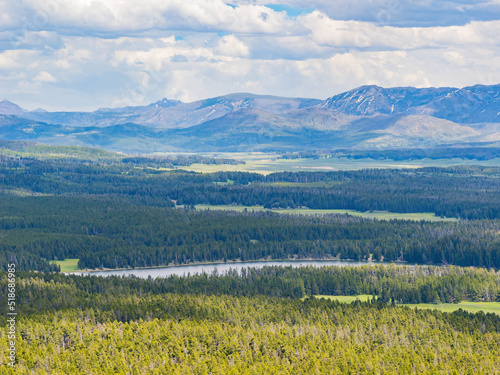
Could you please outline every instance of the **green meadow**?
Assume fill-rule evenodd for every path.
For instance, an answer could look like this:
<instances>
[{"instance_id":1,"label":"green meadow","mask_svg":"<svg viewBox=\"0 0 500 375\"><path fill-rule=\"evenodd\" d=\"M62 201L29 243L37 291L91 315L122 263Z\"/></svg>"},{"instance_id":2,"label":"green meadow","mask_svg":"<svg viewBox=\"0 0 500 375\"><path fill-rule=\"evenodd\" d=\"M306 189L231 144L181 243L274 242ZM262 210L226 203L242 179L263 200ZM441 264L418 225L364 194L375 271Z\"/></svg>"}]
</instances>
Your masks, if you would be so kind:
<instances>
[{"instance_id":1,"label":"green meadow","mask_svg":"<svg viewBox=\"0 0 500 375\"><path fill-rule=\"evenodd\" d=\"M500 315L500 302L475 302L464 301L457 303L419 304L401 304L398 306L406 306L412 308L438 310L444 312L452 312L461 309L472 313L476 313L482 311L485 313L492 313ZM349 296L315 295L315 298L323 298L332 300L336 300L342 303L351 303L357 301L357 300L365 302L373 298L371 295L365 295Z\"/></svg>"},{"instance_id":2,"label":"green meadow","mask_svg":"<svg viewBox=\"0 0 500 375\"><path fill-rule=\"evenodd\" d=\"M66 260L58 261L51 261L50 263L56 264L60 266L61 270L61 272L65 273L72 272L78 270L78 263L79 259L64 259Z\"/></svg>"},{"instance_id":3,"label":"green meadow","mask_svg":"<svg viewBox=\"0 0 500 375\"><path fill-rule=\"evenodd\" d=\"M475 313L481 311L485 313L492 313L500 315L500 302L473 302L463 301L459 303L454 303L424 304L402 304L402 306L406 306L411 308L428 309L434 310L434 309L445 312L452 312L461 309L470 312Z\"/></svg>"},{"instance_id":4,"label":"green meadow","mask_svg":"<svg viewBox=\"0 0 500 375\"><path fill-rule=\"evenodd\" d=\"M211 165L201 164L194 164L184 167L179 167L179 169L203 173L209 173L225 171L235 171L260 173L266 175L276 172L287 171L297 172L302 171L326 171L349 170L356 170L372 168L412 168L429 167L433 166L438 167L445 167L457 165L473 165L496 166L500 165L500 159L482 160L453 158L443 159L431 159L409 160L396 161L391 159L377 160L369 158L355 159L344 157L334 157L315 159L311 158L293 159L278 159L277 154L253 153L219 153L203 155L224 158L229 158L244 161L245 164L232 165L228 164Z\"/></svg>"},{"instance_id":5,"label":"green meadow","mask_svg":"<svg viewBox=\"0 0 500 375\"><path fill-rule=\"evenodd\" d=\"M264 186L285 187L301 187L320 188L324 188L333 187L333 186L342 184L344 182L338 181L319 181L315 182L304 183L294 182L279 182L261 183L260 185Z\"/></svg>"},{"instance_id":6,"label":"green meadow","mask_svg":"<svg viewBox=\"0 0 500 375\"><path fill-rule=\"evenodd\" d=\"M75 146L56 146L39 144L20 146L18 150L13 150L6 148L1 148L1 153L4 155L22 157L26 157L60 159L70 158L96 161L105 159L106 160L119 161L124 155L108 151L94 148Z\"/></svg>"},{"instance_id":7,"label":"green meadow","mask_svg":"<svg viewBox=\"0 0 500 375\"><path fill-rule=\"evenodd\" d=\"M351 303L356 301L367 302L373 298L373 296L371 295L367 295L347 296L343 296L315 295L314 297L319 299L323 298L326 299L335 300L342 303Z\"/></svg>"},{"instance_id":8,"label":"green meadow","mask_svg":"<svg viewBox=\"0 0 500 375\"><path fill-rule=\"evenodd\" d=\"M348 214L353 216L357 216L365 218L384 220L393 220L393 219L418 221L422 220L431 221L456 221L459 219L451 218L442 218L437 216L433 213L395 213L383 211L363 212L353 210L337 209L310 209L306 208L288 209L267 209L262 206L250 206L228 205L195 205L196 209L201 210L212 210L235 211L241 212L248 211L252 212L269 211L281 214L317 215L334 214Z\"/></svg>"}]
</instances>

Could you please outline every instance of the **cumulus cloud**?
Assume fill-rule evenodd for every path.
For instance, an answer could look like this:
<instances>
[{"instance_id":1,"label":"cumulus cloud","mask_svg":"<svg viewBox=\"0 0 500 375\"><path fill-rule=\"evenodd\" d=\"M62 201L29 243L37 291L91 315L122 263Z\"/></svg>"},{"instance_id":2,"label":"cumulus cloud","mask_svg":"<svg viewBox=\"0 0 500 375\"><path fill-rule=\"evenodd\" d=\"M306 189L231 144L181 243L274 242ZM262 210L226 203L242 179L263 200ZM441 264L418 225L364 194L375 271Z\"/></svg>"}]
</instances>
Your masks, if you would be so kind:
<instances>
[{"instance_id":1,"label":"cumulus cloud","mask_svg":"<svg viewBox=\"0 0 500 375\"><path fill-rule=\"evenodd\" d=\"M236 0L227 2L220 0L145 0L141 2L129 0L26 0L22 2L0 2L0 95L29 108L44 107L54 110L54 101L60 108L94 108L106 106L147 104L163 97L188 101L239 91L279 95L324 98L360 85L375 84L386 86L462 86L478 83L491 84L500 82L500 31L499 0L444 1L390 0Z\"/></svg>"},{"instance_id":2,"label":"cumulus cloud","mask_svg":"<svg viewBox=\"0 0 500 375\"><path fill-rule=\"evenodd\" d=\"M466 24L472 20L496 20L500 11L500 2L496 0L449 0L445 1L439 0L373 0L369 1L363 0L233 0L233 4L275 4L302 9L307 12L312 9L319 10L336 20L350 20L370 22L379 25L389 25L402 27L431 26L445 26Z\"/></svg>"},{"instance_id":3,"label":"cumulus cloud","mask_svg":"<svg viewBox=\"0 0 500 375\"><path fill-rule=\"evenodd\" d=\"M21 3L13 2L5 7L5 14L11 14L14 19L25 19L25 28L34 29L56 29L62 32L73 33L80 31L88 33L107 33L113 35L114 33L131 34L150 29L243 32L279 33L287 26L293 26L285 15L262 5L244 5L233 7L220 0L200 0L187 2L183 0L150 0L138 2L134 0L50 0L42 3L37 0L26 0Z\"/></svg>"},{"instance_id":4,"label":"cumulus cloud","mask_svg":"<svg viewBox=\"0 0 500 375\"><path fill-rule=\"evenodd\" d=\"M36 82L57 82L56 78L49 73L45 71L40 71L33 80Z\"/></svg>"},{"instance_id":5,"label":"cumulus cloud","mask_svg":"<svg viewBox=\"0 0 500 375\"><path fill-rule=\"evenodd\" d=\"M500 28L500 21L472 22L462 26L436 27L430 27L426 28L416 27L399 28L390 26L379 26L366 22L333 20L321 12L316 11L300 18L304 25L311 30L313 39L316 43L340 47L366 48L370 47L406 49L412 49L426 47L434 47L453 44L463 45L470 44L496 45L499 41L498 32Z\"/></svg>"},{"instance_id":6,"label":"cumulus cloud","mask_svg":"<svg viewBox=\"0 0 500 375\"><path fill-rule=\"evenodd\" d=\"M9 43L7 46L13 49L55 49L62 48L64 45L60 36L56 32L50 31L32 31L26 30L21 33L10 31L5 33L3 40Z\"/></svg>"},{"instance_id":7,"label":"cumulus cloud","mask_svg":"<svg viewBox=\"0 0 500 375\"><path fill-rule=\"evenodd\" d=\"M221 38L215 50L216 53L221 55L228 56L236 56L243 57L249 55L249 50L248 46L233 35L228 35Z\"/></svg>"},{"instance_id":8,"label":"cumulus cloud","mask_svg":"<svg viewBox=\"0 0 500 375\"><path fill-rule=\"evenodd\" d=\"M32 61L36 59L39 55L38 51L16 50L7 50L0 53L0 70L8 70L6 71L21 70Z\"/></svg>"}]
</instances>

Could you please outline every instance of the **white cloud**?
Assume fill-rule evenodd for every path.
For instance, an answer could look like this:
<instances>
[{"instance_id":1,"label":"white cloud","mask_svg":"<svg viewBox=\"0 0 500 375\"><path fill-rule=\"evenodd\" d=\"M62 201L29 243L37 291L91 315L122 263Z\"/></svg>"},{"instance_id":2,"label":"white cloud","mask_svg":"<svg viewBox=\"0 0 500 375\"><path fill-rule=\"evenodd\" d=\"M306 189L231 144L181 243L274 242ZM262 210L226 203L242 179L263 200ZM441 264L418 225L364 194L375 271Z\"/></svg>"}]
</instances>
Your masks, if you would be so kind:
<instances>
[{"instance_id":1,"label":"white cloud","mask_svg":"<svg viewBox=\"0 0 500 375\"><path fill-rule=\"evenodd\" d=\"M225 56L230 56L241 57L248 56L250 52L248 46L233 35L228 35L221 38L215 50L216 53Z\"/></svg>"},{"instance_id":2,"label":"white cloud","mask_svg":"<svg viewBox=\"0 0 500 375\"><path fill-rule=\"evenodd\" d=\"M199 0L195 1L173 0L150 0L138 2L134 0L96 0L90 1L76 0L50 0L45 6L37 0L25 0L22 4L13 2L6 10L7 14L12 14L20 19L25 14L32 15L27 19L34 29L56 28L62 32L81 30L91 33L107 32L112 33L120 32L124 34L154 29L167 30L181 30L274 33L280 33L287 27L291 25L285 14L273 10L262 5L243 5L235 8L228 5L223 0ZM35 17L39 22L33 21Z\"/></svg>"},{"instance_id":3,"label":"white cloud","mask_svg":"<svg viewBox=\"0 0 500 375\"><path fill-rule=\"evenodd\" d=\"M321 45L328 45L338 47L365 48L384 48L411 49L427 47L435 47L453 44L463 45L468 44L484 44L495 45L500 42L500 37L498 33L500 29L500 21L478 22L472 22L462 26L415 28L401 28L386 26L380 27L368 22L334 20L320 12L317 11L299 18L304 25L312 31L312 40Z\"/></svg>"},{"instance_id":4,"label":"white cloud","mask_svg":"<svg viewBox=\"0 0 500 375\"><path fill-rule=\"evenodd\" d=\"M483 56L476 60L472 59L466 60L467 64L451 70L449 60L442 56L463 55L468 49L457 51L436 49L413 51L356 52L339 54L329 58L308 59L299 61L289 60L220 60L213 62L206 61L198 63L190 62L181 69L174 70L166 69L156 73L153 81L159 82L157 86L149 84L148 89L144 90L144 98L146 103L163 96L188 101L239 91L248 91L263 94L325 98L342 91L366 84L375 84L383 86L415 86L419 87L436 86L454 86L464 86L478 83L492 84L494 79L500 80L500 75L493 64L488 64L488 56ZM138 79L132 89L140 91L143 84ZM476 56L481 56L485 51L475 50ZM492 63L500 62L498 58ZM435 61L430 66L429 61Z\"/></svg>"},{"instance_id":5,"label":"white cloud","mask_svg":"<svg viewBox=\"0 0 500 375\"><path fill-rule=\"evenodd\" d=\"M450 51L445 51L443 54L443 58L450 63L450 64L455 65L465 66L466 62L464 56L459 52L452 50Z\"/></svg>"},{"instance_id":6,"label":"white cloud","mask_svg":"<svg viewBox=\"0 0 500 375\"><path fill-rule=\"evenodd\" d=\"M48 83L53 82L57 82L56 78L49 73L45 71L42 71L37 74L37 76L33 79L35 82Z\"/></svg>"},{"instance_id":7,"label":"white cloud","mask_svg":"<svg viewBox=\"0 0 500 375\"><path fill-rule=\"evenodd\" d=\"M18 70L22 70L25 65L31 61L35 60L39 55L38 51L18 50L8 50L0 53L0 70L8 70L13 71Z\"/></svg>"},{"instance_id":8,"label":"white cloud","mask_svg":"<svg viewBox=\"0 0 500 375\"><path fill-rule=\"evenodd\" d=\"M63 108L112 106L118 103L134 105L147 104L164 96L187 101L239 91L250 91L254 93L324 98L366 83L387 86L462 86L478 83L491 84L500 82L500 21L489 13L499 2L475 1L436 1L348 0L232 1L233 7L220 0L145 0L141 2L129 0L26 0L22 2L0 2L0 95L27 107L51 107L55 102ZM269 9L267 3L282 4L284 10L291 6L309 8L302 15L290 16L285 12ZM442 22L438 18L459 13L461 17Z\"/></svg>"},{"instance_id":9,"label":"white cloud","mask_svg":"<svg viewBox=\"0 0 500 375\"><path fill-rule=\"evenodd\" d=\"M351 20L369 22L380 26L389 25L402 27L417 26L439 26L462 25L474 20L497 20L500 13L500 2L496 0L401 0L273 0L233 0L233 4L277 4L285 8L298 8L308 12L312 9L318 10L337 20Z\"/></svg>"}]
</instances>

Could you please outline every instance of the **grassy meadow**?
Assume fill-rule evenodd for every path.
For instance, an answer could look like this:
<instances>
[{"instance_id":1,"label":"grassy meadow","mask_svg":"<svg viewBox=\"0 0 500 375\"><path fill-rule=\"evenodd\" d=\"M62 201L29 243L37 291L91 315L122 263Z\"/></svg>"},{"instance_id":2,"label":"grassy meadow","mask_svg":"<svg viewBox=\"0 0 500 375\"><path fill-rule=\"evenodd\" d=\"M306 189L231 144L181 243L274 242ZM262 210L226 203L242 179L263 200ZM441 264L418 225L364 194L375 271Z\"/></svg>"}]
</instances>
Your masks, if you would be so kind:
<instances>
[{"instance_id":1,"label":"grassy meadow","mask_svg":"<svg viewBox=\"0 0 500 375\"><path fill-rule=\"evenodd\" d=\"M375 296L369 295L345 296L340 296L316 295L313 297L320 299L322 298L331 300L335 300L342 303L351 303L356 301L367 302L373 298Z\"/></svg>"},{"instance_id":2,"label":"grassy meadow","mask_svg":"<svg viewBox=\"0 0 500 375\"><path fill-rule=\"evenodd\" d=\"M276 154L254 153L219 153L203 155L223 158L227 158L244 161L245 164L232 165L226 164L215 165L195 164L185 167L181 167L178 169L203 173L210 173L224 171L235 171L260 173L266 175L276 172L287 171L325 171L348 170L356 170L372 168L415 168L436 166L437 167L444 167L458 165L473 165L496 166L500 165L500 158L488 160L462 159L457 158L441 159L428 159L396 161L391 159L377 160L369 158L359 159L352 159L345 157L335 157L316 159L311 158L295 159L278 159Z\"/></svg>"},{"instance_id":3,"label":"grassy meadow","mask_svg":"<svg viewBox=\"0 0 500 375\"><path fill-rule=\"evenodd\" d=\"M382 220L393 220L393 219L418 221L422 220L431 221L456 221L459 219L451 218L442 218L437 216L433 213L396 213L381 211L365 212L361 212L353 210L339 209L311 209L307 208L287 209L267 209L262 206L248 206L226 205L195 205L196 209L201 210L212 210L235 211L241 212L248 211L254 212L265 211L269 211L281 214L314 215L337 214L347 214L359 217Z\"/></svg>"},{"instance_id":4,"label":"grassy meadow","mask_svg":"<svg viewBox=\"0 0 500 375\"><path fill-rule=\"evenodd\" d=\"M411 308L428 309L434 310L434 309L445 312L452 312L461 309L469 312L474 313L481 311L485 313L492 313L500 315L500 302L473 302L463 301L459 303L455 303L423 304L403 304L403 306L407 306Z\"/></svg>"},{"instance_id":5,"label":"grassy meadow","mask_svg":"<svg viewBox=\"0 0 500 375\"><path fill-rule=\"evenodd\" d=\"M61 272L66 273L76 271L78 270L78 263L79 259L64 259L66 260L58 261L52 261L49 263L53 263L59 265L61 269Z\"/></svg>"},{"instance_id":6,"label":"grassy meadow","mask_svg":"<svg viewBox=\"0 0 500 375\"><path fill-rule=\"evenodd\" d=\"M446 303L430 304L426 303L418 304L402 304L399 306L406 306L412 308L438 310L444 312L452 312L461 309L472 313L476 313L482 311L485 313L492 313L500 315L500 302L475 302L463 301L459 303ZM357 301L357 300L365 302L374 297L370 295L344 296L315 295L315 298L323 298L332 300L336 300L342 303L351 303Z\"/></svg>"}]
</instances>

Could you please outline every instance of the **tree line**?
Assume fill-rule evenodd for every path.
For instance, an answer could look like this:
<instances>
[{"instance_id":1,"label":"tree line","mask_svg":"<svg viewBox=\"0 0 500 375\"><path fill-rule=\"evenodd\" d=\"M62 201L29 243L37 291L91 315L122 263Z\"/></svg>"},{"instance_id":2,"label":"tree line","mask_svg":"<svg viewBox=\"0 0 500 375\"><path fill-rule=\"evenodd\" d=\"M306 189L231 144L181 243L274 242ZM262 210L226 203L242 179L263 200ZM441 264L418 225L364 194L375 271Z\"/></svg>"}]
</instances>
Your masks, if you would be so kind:
<instances>
[{"instance_id":1,"label":"tree line","mask_svg":"<svg viewBox=\"0 0 500 375\"><path fill-rule=\"evenodd\" d=\"M17 158L2 156L0 160L0 186L7 193L20 189L37 194L66 195L104 195L122 198L150 206L172 206L174 201L181 205L209 204L214 205L259 205L271 208L351 209L360 211L383 210L402 213L431 212L438 216L453 217L472 220L500 218L500 191L499 168L487 167L468 167L426 168L407 170L371 170L328 172L279 172L264 176L256 173L240 172L223 172L207 174L190 173L179 170L171 171L128 163L114 161L110 164L86 161L65 160L39 160L31 158ZM311 186L311 182L326 182L324 186ZM231 185L217 184L231 180ZM294 183L283 187L282 182Z\"/></svg>"},{"instance_id":2,"label":"tree line","mask_svg":"<svg viewBox=\"0 0 500 375\"><path fill-rule=\"evenodd\" d=\"M363 373L494 373L500 371L498 360L500 353L500 317L494 314L470 314L461 310L451 313L400 307L380 302L343 304L333 301L311 298L301 299L279 298L259 295L246 296L159 293L152 294L133 287L124 292L133 281L113 279L109 284L101 278L64 278L60 276L45 280L46 275L34 274L20 276L18 281L20 294L18 300L23 309L17 320L17 362L14 369L3 368L2 372L8 374L26 374L35 372L87 374L92 373L112 374L145 373L157 374L208 373L220 374L227 373L325 373L342 374L350 372ZM7 340L0 340L0 360L5 364L8 346ZM115 293L101 293L112 283L116 284ZM87 285L89 292L76 288L77 284ZM146 280L141 286L155 283Z\"/></svg>"},{"instance_id":3,"label":"tree line","mask_svg":"<svg viewBox=\"0 0 500 375\"><path fill-rule=\"evenodd\" d=\"M282 215L271 212L249 212L197 211L133 204L125 199L102 197L41 196L37 197L13 197L0 201L0 209L3 215L0 219L0 259L4 265L16 261L20 269L49 271L51 266L47 261L77 258L81 269L143 267L200 262L236 260L246 261L265 259L336 259L394 261L422 264L450 264L463 266L500 267L500 223L496 220L446 222L405 221L401 220L381 221L343 215L306 216L300 215Z\"/></svg>"},{"instance_id":4,"label":"tree line","mask_svg":"<svg viewBox=\"0 0 500 375\"><path fill-rule=\"evenodd\" d=\"M267 266L260 269L244 267L240 273L233 270L223 273L202 274L179 276L173 275L165 278L143 279L136 277L67 275L54 273L43 273L21 272L18 277L17 295L23 306L23 313L34 314L39 310L48 311L72 308L95 307L112 296L116 297L120 296L125 297L137 294L154 296L168 293L202 295L265 296L298 299L308 296L329 295L354 296L364 294L372 295L378 301L388 303L454 303L462 301L491 302L500 302L500 272L491 270L455 267L384 265L348 267L331 266L319 267L289 267ZM6 276L0 282L0 296L6 297L8 292ZM55 288L41 288L40 285L53 285Z\"/></svg>"}]
</instances>

